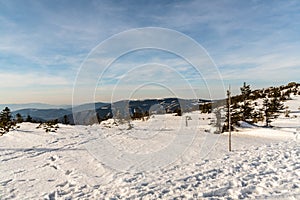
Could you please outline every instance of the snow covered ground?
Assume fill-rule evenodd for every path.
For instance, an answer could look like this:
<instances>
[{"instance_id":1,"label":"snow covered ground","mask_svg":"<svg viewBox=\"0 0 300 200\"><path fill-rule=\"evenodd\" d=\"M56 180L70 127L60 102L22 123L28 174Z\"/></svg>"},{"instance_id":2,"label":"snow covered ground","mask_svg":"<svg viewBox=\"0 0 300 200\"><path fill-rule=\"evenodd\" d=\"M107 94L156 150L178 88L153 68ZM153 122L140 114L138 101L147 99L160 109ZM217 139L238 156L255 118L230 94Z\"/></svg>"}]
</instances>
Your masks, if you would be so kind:
<instances>
[{"instance_id":1,"label":"snow covered ground","mask_svg":"<svg viewBox=\"0 0 300 200\"><path fill-rule=\"evenodd\" d=\"M284 199L300 199L300 149L299 145L300 137L295 134L300 126L300 114L296 112L291 114L298 116L289 118L281 117L273 123L275 129L252 127L240 128L240 132L234 132L232 136L232 152L228 152L228 134L217 135L206 132L209 128L210 115L193 112L180 117L171 115L156 115L147 121L133 121L130 129L127 123L116 126L111 119L99 125L87 126L73 126L61 125L56 133L47 133L40 129L36 129L37 124L22 123L20 128L0 137L0 199L139 199ZM292 103L295 107L299 100Z\"/></svg>"}]
</instances>

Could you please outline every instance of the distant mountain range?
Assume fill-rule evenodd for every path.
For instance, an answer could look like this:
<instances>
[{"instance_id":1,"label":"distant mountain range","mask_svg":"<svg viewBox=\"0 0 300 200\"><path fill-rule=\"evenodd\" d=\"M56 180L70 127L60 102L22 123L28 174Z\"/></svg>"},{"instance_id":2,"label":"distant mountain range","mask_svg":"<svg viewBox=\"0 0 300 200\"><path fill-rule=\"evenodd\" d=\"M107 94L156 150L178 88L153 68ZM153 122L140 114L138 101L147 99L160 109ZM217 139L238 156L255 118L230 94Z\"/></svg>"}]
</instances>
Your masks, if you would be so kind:
<instances>
[{"instance_id":1,"label":"distant mountain range","mask_svg":"<svg viewBox=\"0 0 300 200\"><path fill-rule=\"evenodd\" d=\"M30 109L28 108L37 109L57 109L61 108L63 109L73 107L70 105L53 105L41 103L27 103L25 104L0 104L0 108L1 110L6 107L9 107L11 111L14 111L22 109Z\"/></svg>"},{"instance_id":2,"label":"distant mountain range","mask_svg":"<svg viewBox=\"0 0 300 200\"><path fill-rule=\"evenodd\" d=\"M117 115L121 117L126 117L126 115L143 114L151 112L162 112L171 113L175 112L179 110L186 112L197 109L199 109L199 104L206 102L210 102L210 100L198 99L188 99L168 98L163 99L131 100L125 100L112 103L101 103L101 102L85 104L73 107L69 105L58 106L45 104L36 103L28 104L22 104L0 105L4 108L5 106L9 107L12 111L13 117L19 112L25 120L29 114L33 120L43 122L56 119L60 122L63 122L67 119L70 124L92 124L110 118Z\"/></svg>"}]
</instances>

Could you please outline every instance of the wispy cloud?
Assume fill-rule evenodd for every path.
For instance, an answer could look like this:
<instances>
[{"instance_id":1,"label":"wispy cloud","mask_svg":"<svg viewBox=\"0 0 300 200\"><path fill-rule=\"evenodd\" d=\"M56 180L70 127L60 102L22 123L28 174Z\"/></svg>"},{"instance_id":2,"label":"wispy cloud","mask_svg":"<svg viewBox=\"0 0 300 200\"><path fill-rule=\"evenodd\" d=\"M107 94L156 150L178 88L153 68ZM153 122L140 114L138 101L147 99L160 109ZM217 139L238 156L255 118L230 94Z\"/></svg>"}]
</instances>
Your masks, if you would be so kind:
<instances>
[{"instance_id":1,"label":"wispy cloud","mask_svg":"<svg viewBox=\"0 0 300 200\"><path fill-rule=\"evenodd\" d=\"M1 73L0 76L1 83L0 88L4 89L15 88L26 88L30 87L47 86L70 86L70 82L68 80L61 77L51 76L47 74L31 73Z\"/></svg>"},{"instance_id":2,"label":"wispy cloud","mask_svg":"<svg viewBox=\"0 0 300 200\"><path fill-rule=\"evenodd\" d=\"M115 34L133 28L152 26L170 28L185 33L203 46L219 67L221 73L226 83L231 81L237 84L246 79L262 86L272 84L274 78L283 83L296 79L296 74L299 74L300 59L298 55L300 51L300 3L296 1L240 1L236 0L226 1L167 1L157 2L135 1L91 1L87 2L77 1L14 1L0 1L0 68L1 78L7 82L0 85L1 88L8 87L17 91L20 84L14 82L23 82L27 86L41 84L50 88L56 85L72 85L80 65L89 52L101 42ZM149 63L158 63L171 66L193 84L197 85L198 77L193 69L182 59L162 56L154 56L149 59L134 52L136 56L116 62L107 75L107 79L118 81L124 78L127 71L133 66ZM194 55L193 59L207 68L203 68L202 73L203 77L213 79L215 75L210 70L211 63L202 59L202 55ZM117 48L124 48L132 43L139 44L138 38L128 38L128 40L113 44ZM108 54L106 58L95 59L95 69L111 59ZM160 44L168 43L172 44L163 35L157 38ZM86 74L86 78L99 78L98 74L94 71ZM154 70L150 71L144 67L145 75L157 77ZM184 44L179 44L182 52L193 54ZM173 44L178 44L179 39L173 38ZM165 79L170 78L166 72Z\"/></svg>"}]
</instances>

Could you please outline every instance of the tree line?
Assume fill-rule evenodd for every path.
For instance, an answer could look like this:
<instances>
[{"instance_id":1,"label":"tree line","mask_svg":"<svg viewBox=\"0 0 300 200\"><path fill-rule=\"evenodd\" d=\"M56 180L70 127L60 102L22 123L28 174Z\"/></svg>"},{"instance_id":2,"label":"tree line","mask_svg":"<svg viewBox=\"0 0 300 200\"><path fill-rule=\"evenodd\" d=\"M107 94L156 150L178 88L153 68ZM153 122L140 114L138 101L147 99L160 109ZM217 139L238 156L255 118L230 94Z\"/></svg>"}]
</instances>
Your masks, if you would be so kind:
<instances>
[{"instance_id":1,"label":"tree line","mask_svg":"<svg viewBox=\"0 0 300 200\"><path fill-rule=\"evenodd\" d=\"M59 128L57 124L58 124L58 119L54 120L50 120L46 122L43 122L35 120L29 115L28 114L24 121L24 119L23 118L20 113L17 113L14 118L9 108L7 107L5 107L0 113L0 136L12 130L19 128L19 127L17 124L24 122L38 123L40 124L36 127L38 128L42 128L47 132L54 132ZM63 121L64 124L68 124L69 122L67 116L64 116Z\"/></svg>"},{"instance_id":2,"label":"tree line","mask_svg":"<svg viewBox=\"0 0 300 200\"><path fill-rule=\"evenodd\" d=\"M283 102L291 99L291 94L296 95L300 95L300 91L298 89L300 84L292 82L285 86L276 87L272 87L265 89L255 90L251 90L250 85L245 82L240 89L240 94L231 97L231 101L230 106L228 100L229 99L225 99L213 102L200 105L200 110L204 113L214 113L216 117L215 127L219 127L219 132L225 132L229 130L229 115L230 113L231 119L231 130L236 124L237 126L239 121L244 121L250 124L253 124L262 121L264 122L266 127L270 127L273 120L277 118L282 113L285 108ZM262 99L263 101L261 106L259 106L257 100ZM225 112L225 116L222 116L222 111Z\"/></svg>"}]
</instances>

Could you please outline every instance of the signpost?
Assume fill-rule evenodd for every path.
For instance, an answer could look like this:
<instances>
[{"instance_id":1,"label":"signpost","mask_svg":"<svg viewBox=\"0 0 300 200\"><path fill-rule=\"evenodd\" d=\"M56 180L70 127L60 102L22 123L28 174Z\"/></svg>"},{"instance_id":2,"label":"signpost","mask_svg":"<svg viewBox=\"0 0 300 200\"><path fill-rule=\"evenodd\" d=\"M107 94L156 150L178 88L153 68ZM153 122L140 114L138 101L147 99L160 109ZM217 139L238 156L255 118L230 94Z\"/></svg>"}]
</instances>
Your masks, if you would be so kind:
<instances>
[{"instance_id":1,"label":"signpost","mask_svg":"<svg viewBox=\"0 0 300 200\"><path fill-rule=\"evenodd\" d=\"M229 138L229 151L231 151L231 112L230 108L231 102L231 91L230 91L231 89L229 84L229 90L227 91L228 101L228 122Z\"/></svg>"}]
</instances>

